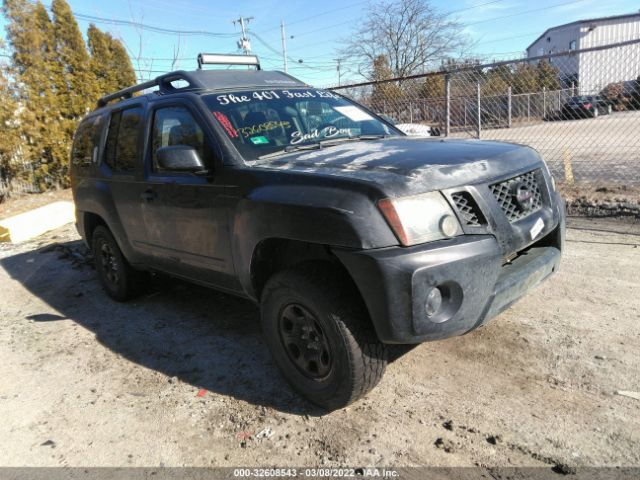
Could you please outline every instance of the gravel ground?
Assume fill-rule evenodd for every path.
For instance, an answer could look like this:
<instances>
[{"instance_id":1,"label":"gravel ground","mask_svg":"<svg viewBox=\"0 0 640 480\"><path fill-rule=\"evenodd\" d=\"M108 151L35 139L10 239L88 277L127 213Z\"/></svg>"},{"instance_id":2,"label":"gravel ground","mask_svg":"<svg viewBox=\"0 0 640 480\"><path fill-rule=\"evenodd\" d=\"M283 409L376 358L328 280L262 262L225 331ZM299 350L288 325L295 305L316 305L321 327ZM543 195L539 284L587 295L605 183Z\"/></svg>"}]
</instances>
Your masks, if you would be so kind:
<instances>
[{"instance_id":1,"label":"gravel ground","mask_svg":"<svg viewBox=\"0 0 640 480\"><path fill-rule=\"evenodd\" d=\"M246 301L163 277L155 278L146 297L127 304L114 303L102 292L75 232L70 225L26 244L0 247L0 466L292 466L311 465L464 466L640 466L640 401L615 392L640 390L640 225L606 220L571 219L564 262L559 273L485 327L465 336L398 351L379 387L351 407L325 415L292 394L274 366L261 339L256 308Z\"/></svg>"}]
</instances>

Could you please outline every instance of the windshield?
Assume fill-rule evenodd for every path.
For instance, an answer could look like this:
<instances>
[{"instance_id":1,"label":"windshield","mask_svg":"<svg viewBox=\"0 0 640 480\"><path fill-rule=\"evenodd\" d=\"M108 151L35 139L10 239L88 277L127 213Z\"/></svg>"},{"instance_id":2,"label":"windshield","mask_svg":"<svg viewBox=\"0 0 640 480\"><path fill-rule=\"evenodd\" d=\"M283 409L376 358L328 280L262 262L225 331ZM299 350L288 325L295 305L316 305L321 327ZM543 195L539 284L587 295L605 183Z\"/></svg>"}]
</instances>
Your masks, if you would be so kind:
<instances>
[{"instance_id":1,"label":"windshield","mask_svg":"<svg viewBox=\"0 0 640 480\"><path fill-rule=\"evenodd\" d=\"M204 101L237 149L246 160L256 160L267 155L278 155L305 148L321 148L334 142L353 140L362 140L400 134L393 128L373 116L359 106L330 91L311 89L277 89L229 92L213 94L203 96Z\"/></svg>"}]
</instances>

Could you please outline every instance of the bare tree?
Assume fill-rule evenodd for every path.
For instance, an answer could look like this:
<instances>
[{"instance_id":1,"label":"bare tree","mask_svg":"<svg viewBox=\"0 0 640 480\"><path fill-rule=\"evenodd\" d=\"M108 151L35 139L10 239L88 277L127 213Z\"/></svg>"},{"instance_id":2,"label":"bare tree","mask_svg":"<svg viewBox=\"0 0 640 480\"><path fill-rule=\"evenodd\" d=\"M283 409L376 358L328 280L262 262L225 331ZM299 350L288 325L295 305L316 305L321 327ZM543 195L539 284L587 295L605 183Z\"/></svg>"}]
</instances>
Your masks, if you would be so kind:
<instances>
[{"instance_id":1,"label":"bare tree","mask_svg":"<svg viewBox=\"0 0 640 480\"><path fill-rule=\"evenodd\" d=\"M370 79L374 76L373 67L375 60L381 56L386 57L393 77L401 77L424 71L428 68L436 66L446 57L462 57L471 45L469 37L463 33L464 26L448 14L439 12L426 0L379 0L369 4L363 16L365 20L352 36L344 40L345 45L339 54L350 59L358 74Z\"/></svg>"},{"instance_id":2,"label":"bare tree","mask_svg":"<svg viewBox=\"0 0 640 480\"><path fill-rule=\"evenodd\" d=\"M170 70L172 71L177 69L181 60L180 56L181 54L182 39L180 34L178 34L178 41L177 48L175 44L173 46L173 55L171 63L171 68Z\"/></svg>"}]
</instances>

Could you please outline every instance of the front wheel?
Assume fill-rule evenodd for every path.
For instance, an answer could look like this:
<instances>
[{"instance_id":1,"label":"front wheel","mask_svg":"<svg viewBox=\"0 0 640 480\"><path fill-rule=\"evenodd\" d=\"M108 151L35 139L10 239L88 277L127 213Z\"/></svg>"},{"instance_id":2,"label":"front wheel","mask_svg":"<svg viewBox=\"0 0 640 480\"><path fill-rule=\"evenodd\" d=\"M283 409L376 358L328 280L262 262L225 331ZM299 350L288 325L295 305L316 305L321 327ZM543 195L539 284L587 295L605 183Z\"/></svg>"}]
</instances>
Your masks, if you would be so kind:
<instances>
[{"instance_id":1,"label":"front wheel","mask_svg":"<svg viewBox=\"0 0 640 480\"><path fill-rule=\"evenodd\" d=\"M329 410L341 408L360 398L378 384L385 370L387 361L385 347L378 339L357 291L347 280L329 266L313 264L300 269L286 270L275 274L267 283L262 296L261 309L261 319L264 336L275 361L284 376L296 391L313 403Z\"/></svg>"}]
</instances>

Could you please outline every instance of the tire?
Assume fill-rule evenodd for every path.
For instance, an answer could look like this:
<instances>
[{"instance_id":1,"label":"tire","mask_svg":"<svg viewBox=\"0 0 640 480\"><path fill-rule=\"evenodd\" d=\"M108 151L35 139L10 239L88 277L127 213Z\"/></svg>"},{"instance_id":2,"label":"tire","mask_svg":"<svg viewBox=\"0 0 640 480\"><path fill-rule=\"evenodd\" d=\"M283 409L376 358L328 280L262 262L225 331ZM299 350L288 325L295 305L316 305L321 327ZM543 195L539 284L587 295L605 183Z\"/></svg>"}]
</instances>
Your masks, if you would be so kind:
<instances>
[{"instance_id":1,"label":"tire","mask_svg":"<svg viewBox=\"0 0 640 480\"><path fill-rule=\"evenodd\" d=\"M100 281L107 294L116 301L124 302L140 295L148 284L148 274L132 268L123 255L110 231L105 226L97 226L94 230L92 236L92 247L96 269Z\"/></svg>"},{"instance_id":2,"label":"tire","mask_svg":"<svg viewBox=\"0 0 640 480\"><path fill-rule=\"evenodd\" d=\"M378 384L384 372L387 362L387 349L378 339L356 288L329 264L306 264L300 268L278 272L269 279L262 294L261 309L261 322L264 336L275 362L292 388L311 402L327 410L342 408L363 396Z\"/></svg>"}]
</instances>

